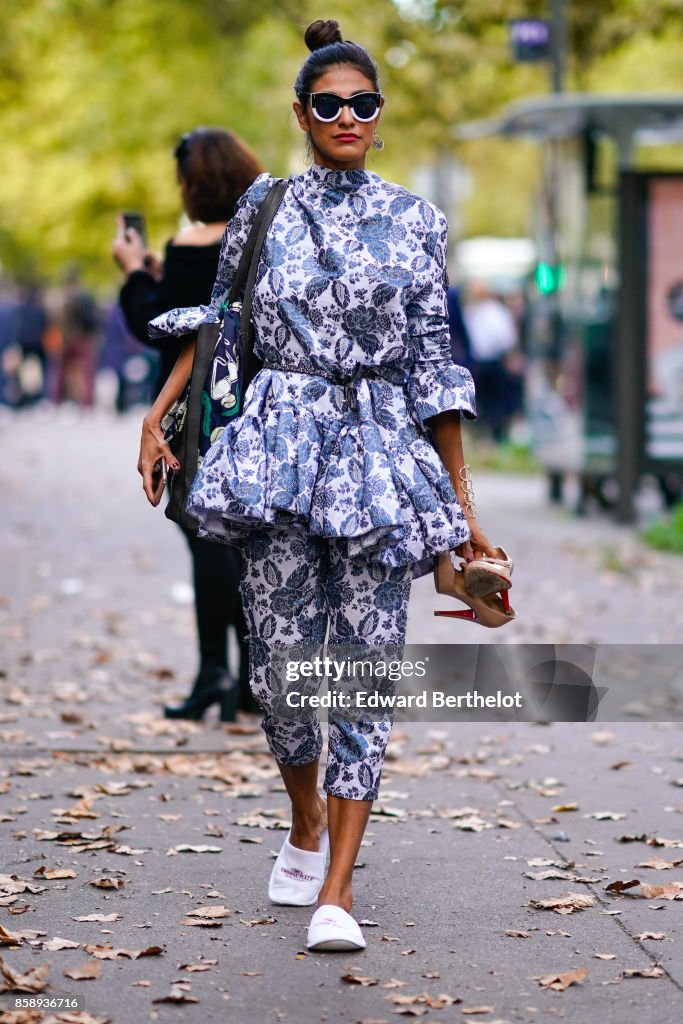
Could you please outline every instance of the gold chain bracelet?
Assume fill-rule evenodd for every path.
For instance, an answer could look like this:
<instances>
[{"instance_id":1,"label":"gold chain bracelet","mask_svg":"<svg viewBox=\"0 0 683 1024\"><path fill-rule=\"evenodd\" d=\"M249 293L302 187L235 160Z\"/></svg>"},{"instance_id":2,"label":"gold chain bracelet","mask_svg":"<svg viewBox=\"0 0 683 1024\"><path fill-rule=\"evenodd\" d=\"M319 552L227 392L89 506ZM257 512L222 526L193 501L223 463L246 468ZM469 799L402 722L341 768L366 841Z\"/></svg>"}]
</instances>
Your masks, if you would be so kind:
<instances>
[{"instance_id":1,"label":"gold chain bracelet","mask_svg":"<svg viewBox=\"0 0 683 1024\"><path fill-rule=\"evenodd\" d=\"M459 470L458 475L462 485L463 494L464 498L463 507L465 514L468 518L476 518L477 510L474 495L470 466L466 464Z\"/></svg>"}]
</instances>

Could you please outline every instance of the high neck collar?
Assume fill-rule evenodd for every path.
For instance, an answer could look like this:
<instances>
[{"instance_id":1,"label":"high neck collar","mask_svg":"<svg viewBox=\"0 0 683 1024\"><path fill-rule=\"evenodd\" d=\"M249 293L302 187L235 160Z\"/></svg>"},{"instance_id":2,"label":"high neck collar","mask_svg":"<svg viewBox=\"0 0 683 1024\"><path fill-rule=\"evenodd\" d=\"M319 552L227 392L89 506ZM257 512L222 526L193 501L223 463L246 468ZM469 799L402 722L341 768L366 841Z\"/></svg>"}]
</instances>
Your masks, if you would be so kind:
<instances>
[{"instance_id":1,"label":"high neck collar","mask_svg":"<svg viewBox=\"0 0 683 1024\"><path fill-rule=\"evenodd\" d=\"M349 187L357 187L367 183L371 180L372 172L365 169L338 170L329 168L313 163L306 172L304 176L315 182L332 187L344 186Z\"/></svg>"}]
</instances>

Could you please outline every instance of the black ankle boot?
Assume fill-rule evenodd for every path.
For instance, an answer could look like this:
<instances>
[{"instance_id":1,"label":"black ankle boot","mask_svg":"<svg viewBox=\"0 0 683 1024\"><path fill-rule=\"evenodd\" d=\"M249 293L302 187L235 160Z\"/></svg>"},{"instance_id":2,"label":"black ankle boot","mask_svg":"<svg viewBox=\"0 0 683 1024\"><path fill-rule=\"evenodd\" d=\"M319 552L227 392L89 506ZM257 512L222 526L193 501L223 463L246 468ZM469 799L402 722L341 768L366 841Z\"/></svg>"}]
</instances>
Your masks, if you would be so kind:
<instances>
[{"instance_id":1,"label":"black ankle boot","mask_svg":"<svg viewBox=\"0 0 683 1024\"><path fill-rule=\"evenodd\" d=\"M239 700L239 688L228 672L223 667L200 670L190 694L180 705L164 707L165 718L175 719L201 720L207 709L216 702L220 707L220 720L224 722L235 721Z\"/></svg>"}]
</instances>

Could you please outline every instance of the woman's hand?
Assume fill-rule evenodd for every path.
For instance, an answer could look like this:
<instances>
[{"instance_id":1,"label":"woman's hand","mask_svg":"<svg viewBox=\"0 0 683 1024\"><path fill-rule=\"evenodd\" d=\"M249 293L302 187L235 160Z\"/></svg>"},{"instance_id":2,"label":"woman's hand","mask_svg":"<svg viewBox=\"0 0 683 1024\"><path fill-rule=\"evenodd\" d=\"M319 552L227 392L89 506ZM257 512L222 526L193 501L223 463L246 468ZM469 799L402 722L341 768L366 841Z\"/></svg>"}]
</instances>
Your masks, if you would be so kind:
<instances>
[{"instance_id":1,"label":"woman's hand","mask_svg":"<svg viewBox=\"0 0 683 1024\"><path fill-rule=\"evenodd\" d=\"M143 421L139 457L137 468L143 479L143 488L150 503L154 506L159 505L164 489L166 480L165 473L166 465L177 472L180 468L180 464L171 451L163 436L159 422L147 415Z\"/></svg>"},{"instance_id":2,"label":"woman's hand","mask_svg":"<svg viewBox=\"0 0 683 1024\"><path fill-rule=\"evenodd\" d=\"M115 261L125 274L129 275L138 270L146 270L145 261L146 251L140 235L132 228L126 228L123 216L118 219L118 231L112 246L112 254Z\"/></svg>"},{"instance_id":3,"label":"woman's hand","mask_svg":"<svg viewBox=\"0 0 683 1024\"><path fill-rule=\"evenodd\" d=\"M475 519L469 519L468 523L471 535L469 540L458 546L455 550L460 557L464 558L466 562L483 555L487 555L491 557L498 557L496 548L488 540L482 528Z\"/></svg>"}]
</instances>

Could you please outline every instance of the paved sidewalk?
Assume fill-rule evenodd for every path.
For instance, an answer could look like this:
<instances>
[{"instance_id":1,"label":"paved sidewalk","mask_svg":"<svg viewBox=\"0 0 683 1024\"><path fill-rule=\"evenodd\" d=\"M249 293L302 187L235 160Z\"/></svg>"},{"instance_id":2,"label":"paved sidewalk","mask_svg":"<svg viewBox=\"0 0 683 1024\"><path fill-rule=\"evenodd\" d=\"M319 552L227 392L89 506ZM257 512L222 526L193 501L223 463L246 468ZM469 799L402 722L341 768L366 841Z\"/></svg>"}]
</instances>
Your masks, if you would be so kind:
<instances>
[{"instance_id":1,"label":"paved sidewalk","mask_svg":"<svg viewBox=\"0 0 683 1024\"><path fill-rule=\"evenodd\" d=\"M166 722L158 716L161 703L185 692L194 667L188 560L181 535L145 503L135 471L138 418L83 417L78 428L63 414L13 418L0 427L2 515L0 530L0 954L10 977L48 966L44 995L79 995L86 1013L62 1021L159 1022L392 1022L407 1016L427 1022L601 1022L671 1024L683 1016L683 829L683 732L681 725L642 721L588 724L403 723L394 730L383 786L356 869L354 913L366 923L367 950L357 955L311 955L303 945L311 910L270 906L265 892L272 859L287 827L285 795L254 718L233 726ZM475 482L487 532L516 555L514 599L521 618L501 636L431 616L439 601L427 579L417 582L411 602L409 642L460 643L507 642L664 644L681 640L683 583L671 579L670 561L641 547L630 531L546 508L540 479L482 477ZM55 1016L12 1014L7 994L0 996L0 1023L44 1024ZM531 903L570 895L579 907L566 914ZM63 973L84 968L96 976L77 980ZM639 880L620 895L606 886Z\"/></svg>"}]
</instances>

